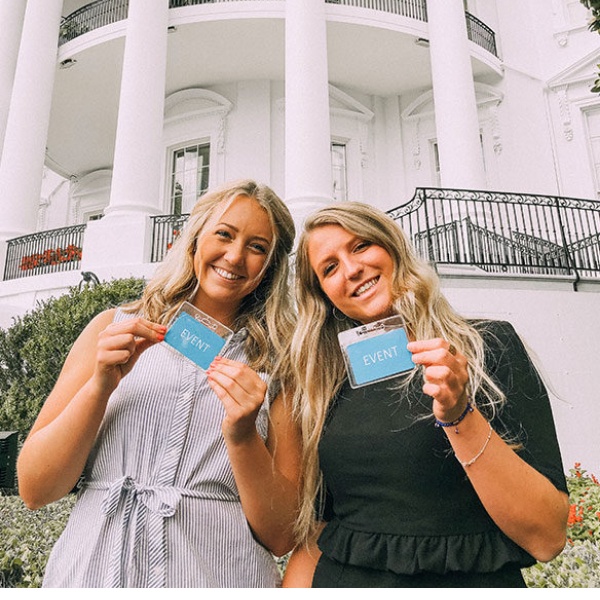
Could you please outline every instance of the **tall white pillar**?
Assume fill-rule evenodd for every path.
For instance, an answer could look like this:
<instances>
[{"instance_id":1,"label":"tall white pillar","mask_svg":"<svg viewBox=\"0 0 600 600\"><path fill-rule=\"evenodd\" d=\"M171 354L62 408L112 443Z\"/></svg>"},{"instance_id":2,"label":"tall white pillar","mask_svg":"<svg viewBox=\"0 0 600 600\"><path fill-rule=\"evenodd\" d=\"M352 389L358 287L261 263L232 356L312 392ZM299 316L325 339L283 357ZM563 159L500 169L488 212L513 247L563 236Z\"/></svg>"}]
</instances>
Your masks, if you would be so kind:
<instances>
[{"instance_id":1,"label":"tall white pillar","mask_svg":"<svg viewBox=\"0 0 600 600\"><path fill-rule=\"evenodd\" d=\"M427 7L429 26L430 50L436 127L440 164L442 186L450 188L486 189L486 180L481 143L475 90L470 57L463 0L428 0Z\"/></svg>"},{"instance_id":2,"label":"tall white pillar","mask_svg":"<svg viewBox=\"0 0 600 600\"><path fill-rule=\"evenodd\" d=\"M138 265L147 260L150 240L150 215L160 212L160 189L163 147L163 133L169 0L154 1L150 11L146 0L130 0L124 54L110 201L103 219L89 223L86 230L82 261L84 269L96 269L110 265Z\"/></svg>"},{"instance_id":3,"label":"tall white pillar","mask_svg":"<svg viewBox=\"0 0 600 600\"><path fill-rule=\"evenodd\" d=\"M297 224L301 224L308 213L332 201L331 146L325 5L324 0L286 0L285 115L285 177L286 201Z\"/></svg>"},{"instance_id":4,"label":"tall white pillar","mask_svg":"<svg viewBox=\"0 0 600 600\"><path fill-rule=\"evenodd\" d=\"M26 0L0 0L0 21L3 33L0 37L0 161L2 156L2 151L14 79L26 5Z\"/></svg>"},{"instance_id":5,"label":"tall white pillar","mask_svg":"<svg viewBox=\"0 0 600 600\"><path fill-rule=\"evenodd\" d=\"M58 37L63 1L59 0L28 0L23 25L22 38L17 62L0 166L0 239L6 239L35 231L42 179L54 81L55 77Z\"/></svg>"}]
</instances>

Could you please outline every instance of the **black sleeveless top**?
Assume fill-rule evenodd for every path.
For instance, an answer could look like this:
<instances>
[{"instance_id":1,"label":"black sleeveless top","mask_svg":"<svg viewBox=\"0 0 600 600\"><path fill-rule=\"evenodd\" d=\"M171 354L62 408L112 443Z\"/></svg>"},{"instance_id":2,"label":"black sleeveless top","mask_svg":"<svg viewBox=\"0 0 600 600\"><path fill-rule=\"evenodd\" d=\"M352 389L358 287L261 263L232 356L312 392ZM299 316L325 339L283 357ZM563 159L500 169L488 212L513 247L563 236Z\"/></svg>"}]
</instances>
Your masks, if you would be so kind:
<instances>
[{"instance_id":1,"label":"black sleeveless top","mask_svg":"<svg viewBox=\"0 0 600 600\"><path fill-rule=\"evenodd\" d=\"M433 425L431 398L423 394L421 377L416 377L408 389L398 389L398 378L355 389L345 384L332 404L319 447L319 454L327 497L320 518L328 522L319 539L319 546L325 556L340 563L406 575L429 573L438 576L453 572L490 573L514 565L518 568L534 565L535 559L501 532L486 512L461 466L454 456L445 433ZM506 433L524 447L518 454L528 463L551 480L559 490L568 492L547 392L520 339L509 323L485 321L478 324L486 345L486 369L507 396L507 403L491 424L500 435Z\"/></svg>"}]
</instances>

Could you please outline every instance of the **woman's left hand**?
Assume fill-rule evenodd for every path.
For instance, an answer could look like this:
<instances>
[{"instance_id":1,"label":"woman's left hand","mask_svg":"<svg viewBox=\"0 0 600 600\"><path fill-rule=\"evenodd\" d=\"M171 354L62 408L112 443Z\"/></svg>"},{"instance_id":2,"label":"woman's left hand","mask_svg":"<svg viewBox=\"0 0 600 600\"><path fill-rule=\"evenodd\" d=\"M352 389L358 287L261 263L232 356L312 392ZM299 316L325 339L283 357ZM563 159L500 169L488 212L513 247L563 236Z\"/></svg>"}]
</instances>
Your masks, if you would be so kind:
<instances>
[{"instance_id":1,"label":"woman's left hand","mask_svg":"<svg viewBox=\"0 0 600 600\"><path fill-rule=\"evenodd\" d=\"M267 385L248 365L219 356L213 362L207 372L208 381L211 387L221 401L225 409L226 415L222 425L223 434L226 440L237 444L256 435L256 418L267 393Z\"/></svg>"},{"instance_id":2,"label":"woman's left hand","mask_svg":"<svg viewBox=\"0 0 600 600\"><path fill-rule=\"evenodd\" d=\"M408 343L408 350L413 354L412 358L415 363L424 366L424 379L423 392L433 398L433 412L436 419L446 422L451 422L458 418L465 408L467 401L467 386L469 378L466 357L447 341L440 338L417 341Z\"/></svg>"}]
</instances>

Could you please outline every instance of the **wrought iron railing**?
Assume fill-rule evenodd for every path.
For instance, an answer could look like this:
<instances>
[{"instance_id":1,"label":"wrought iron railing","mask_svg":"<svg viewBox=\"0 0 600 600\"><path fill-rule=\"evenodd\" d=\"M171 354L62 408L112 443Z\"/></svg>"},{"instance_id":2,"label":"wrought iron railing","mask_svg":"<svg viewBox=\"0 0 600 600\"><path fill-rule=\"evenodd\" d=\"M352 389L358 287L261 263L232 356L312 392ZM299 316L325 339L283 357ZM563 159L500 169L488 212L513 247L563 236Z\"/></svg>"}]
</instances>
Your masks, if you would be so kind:
<instances>
[{"instance_id":1,"label":"wrought iron railing","mask_svg":"<svg viewBox=\"0 0 600 600\"><path fill-rule=\"evenodd\" d=\"M75 11L63 19L60 26L59 35L59 46L85 33L116 22L127 19L129 0L97 0L86 5Z\"/></svg>"},{"instance_id":2,"label":"wrought iron railing","mask_svg":"<svg viewBox=\"0 0 600 600\"><path fill-rule=\"evenodd\" d=\"M241 0L169 0L169 8L174 8L186 6L207 4L211 4L227 2L237 2ZM250 0L253 1L262 1L260 0Z\"/></svg>"},{"instance_id":3,"label":"wrought iron railing","mask_svg":"<svg viewBox=\"0 0 600 600\"><path fill-rule=\"evenodd\" d=\"M409 202L389 212L409 236L420 255L436 264L471 265L491 273L511 273L541 275L560 275L573 277L576 282L581 278L600 279L600 201L525 194L431 188L418 188Z\"/></svg>"},{"instance_id":4,"label":"wrought iron railing","mask_svg":"<svg viewBox=\"0 0 600 600\"><path fill-rule=\"evenodd\" d=\"M498 57L495 35L494 31L473 15L467 12L466 15L467 33L469 40L495 56Z\"/></svg>"},{"instance_id":5,"label":"wrought iron railing","mask_svg":"<svg viewBox=\"0 0 600 600\"><path fill-rule=\"evenodd\" d=\"M427 22L427 13L426 0L325 0L326 3L343 5L361 8L371 9L398 15Z\"/></svg>"},{"instance_id":6,"label":"wrought iron railing","mask_svg":"<svg viewBox=\"0 0 600 600\"><path fill-rule=\"evenodd\" d=\"M97 0L80 8L63 19L61 23L59 37L59 46L83 34L103 26L111 24L127 18L129 0ZM325 0L326 3L376 10L427 22L427 9L426 0ZM481 21L469 13L466 13L468 35L470 40L496 56L497 52L494 32ZM238 0L169 0L169 8L176 8L197 5L240 1Z\"/></svg>"},{"instance_id":7,"label":"wrought iron railing","mask_svg":"<svg viewBox=\"0 0 600 600\"><path fill-rule=\"evenodd\" d=\"M182 214L180 215L160 215L151 217L153 222L152 229L151 262L161 262L179 235L183 227L189 218L189 214Z\"/></svg>"},{"instance_id":8,"label":"wrought iron railing","mask_svg":"<svg viewBox=\"0 0 600 600\"><path fill-rule=\"evenodd\" d=\"M419 254L436 265L474 266L489 274L520 274L538 276L560 276L572 278L575 286L580 279L600 280L600 201L526 194L433 188L417 188L413 197L409 202L388 212L401 226L410 238ZM79 268L85 225L78 225L24 236L8 241L4 280ZM161 262L187 222L190 214L153 216L151 262Z\"/></svg>"},{"instance_id":9,"label":"wrought iron railing","mask_svg":"<svg viewBox=\"0 0 600 600\"><path fill-rule=\"evenodd\" d=\"M8 240L7 245L7 253L4 274L4 280L8 280L37 275L79 269L82 254L83 238L86 225L82 224L68 227L35 233Z\"/></svg>"}]
</instances>

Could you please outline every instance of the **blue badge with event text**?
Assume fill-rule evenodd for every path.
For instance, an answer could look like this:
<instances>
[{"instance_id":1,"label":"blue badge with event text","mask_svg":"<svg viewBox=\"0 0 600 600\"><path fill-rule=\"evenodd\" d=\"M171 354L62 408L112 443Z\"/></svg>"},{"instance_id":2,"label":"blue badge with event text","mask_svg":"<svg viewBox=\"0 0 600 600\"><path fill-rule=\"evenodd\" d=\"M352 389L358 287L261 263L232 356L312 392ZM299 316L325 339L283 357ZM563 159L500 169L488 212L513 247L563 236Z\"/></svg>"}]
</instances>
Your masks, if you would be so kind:
<instances>
[{"instance_id":1,"label":"blue badge with event text","mask_svg":"<svg viewBox=\"0 0 600 600\"><path fill-rule=\"evenodd\" d=\"M233 332L222 324L186 302L179 310L172 321L163 341L170 347L180 353L199 367L204 370L208 369L214 358L223 351Z\"/></svg>"},{"instance_id":2,"label":"blue badge with event text","mask_svg":"<svg viewBox=\"0 0 600 600\"><path fill-rule=\"evenodd\" d=\"M390 378L414 368L415 364L412 360L412 355L407 349L408 340L404 326L404 322L400 316L395 316L341 332L338 336L348 371L350 385L354 388Z\"/></svg>"}]
</instances>

